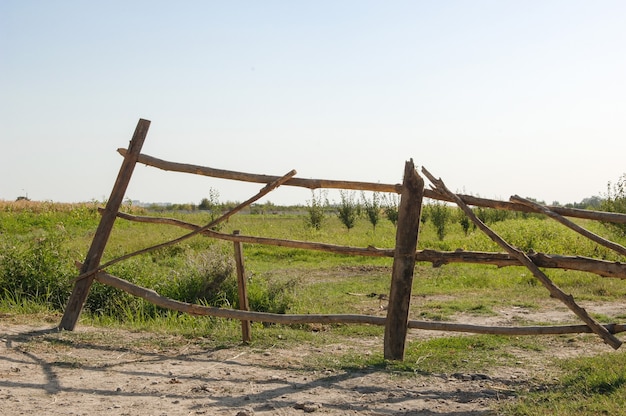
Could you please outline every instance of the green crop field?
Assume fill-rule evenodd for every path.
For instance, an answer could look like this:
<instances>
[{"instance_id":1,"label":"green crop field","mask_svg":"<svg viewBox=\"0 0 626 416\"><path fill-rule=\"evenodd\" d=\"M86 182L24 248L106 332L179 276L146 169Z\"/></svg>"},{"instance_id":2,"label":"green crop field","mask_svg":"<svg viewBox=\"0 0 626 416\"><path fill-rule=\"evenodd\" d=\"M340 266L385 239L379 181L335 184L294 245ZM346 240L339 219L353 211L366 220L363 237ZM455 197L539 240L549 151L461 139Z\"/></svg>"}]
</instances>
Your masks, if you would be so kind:
<instances>
[{"instance_id":1,"label":"green crop field","mask_svg":"<svg viewBox=\"0 0 626 416\"><path fill-rule=\"evenodd\" d=\"M59 320L78 272L73 262L83 261L100 218L96 204L63 204L23 202L0 202L0 313L26 320L46 315L50 321ZM362 257L253 244L242 244L251 310L279 313L362 314L385 316L384 296L389 292L392 258ZM500 311L518 308L539 312L559 305L525 268L461 264L452 264L434 268L430 263L417 263L415 272L410 319L463 322L463 316L475 320L497 316ZM153 251L110 266L107 272L176 300L230 308L238 305L233 256L233 243L195 236L181 243ZM484 371L495 366L514 366L517 360L510 349L533 351L548 349L551 338L442 334L431 339L409 339L405 362L385 362L381 354L347 354L339 360L321 355L313 365L353 368L375 367L390 371L421 373L471 370ZM514 404L500 410L507 414L620 414L626 395L626 355L620 351L583 358L553 361L553 365L562 375L559 382L543 390L524 392ZM162 309L120 291L96 282L92 288L79 324L118 326L140 330L174 332L190 338L200 337L220 346L235 345L240 338L239 322L207 317L193 317ZM328 208L321 227L312 227L304 207L267 212L246 211L219 225L219 232L230 233L238 229L242 235L320 242L359 247L394 248L395 225L382 216L374 227L364 212L357 216L353 227L347 229L335 212ZM526 251L591 257L624 262L618 255L587 240L554 221L537 216L511 214L487 220L488 225L510 243ZM467 225L456 208L427 205L425 211L417 249L481 251L502 251L478 230ZM284 342L322 344L352 337L381 339L384 328L362 325L300 325L288 326L253 324L253 345L271 344L278 332ZM187 234L188 230L160 224L146 224L117 219L102 262ZM577 300L597 304L625 301L626 282L581 272L550 269L545 272L562 289ZM213 216L203 211L178 211L158 212L127 206L124 210L146 216L165 216L204 226ZM625 246L626 237L593 221L577 220L578 224ZM626 321L626 312L589 312L602 323ZM590 335L551 337L602 343ZM519 318L518 324L543 325L555 323ZM444 232L432 220L444 210ZM579 323L573 314L569 323Z\"/></svg>"}]
</instances>

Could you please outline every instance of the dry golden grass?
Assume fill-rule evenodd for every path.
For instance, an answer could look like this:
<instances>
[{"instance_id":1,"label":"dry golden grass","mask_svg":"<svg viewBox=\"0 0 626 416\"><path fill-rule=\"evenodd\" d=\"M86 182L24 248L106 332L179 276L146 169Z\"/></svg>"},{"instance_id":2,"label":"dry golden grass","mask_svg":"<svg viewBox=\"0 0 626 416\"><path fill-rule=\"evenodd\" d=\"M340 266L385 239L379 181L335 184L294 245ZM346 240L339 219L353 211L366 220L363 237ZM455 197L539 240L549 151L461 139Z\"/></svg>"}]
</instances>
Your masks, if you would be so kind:
<instances>
[{"instance_id":1,"label":"dry golden grass","mask_svg":"<svg viewBox=\"0 0 626 416\"><path fill-rule=\"evenodd\" d=\"M53 212L70 212L79 209L95 209L105 206L105 202L95 201L75 203L67 203L48 201L36 201L26 200L22 200L12 201L0 200L0 212L20 212L25 211L34 213ZM123 212L144 212L144 208L132 206L128 204L123 204Z\"/></svg>"}]
</instances>

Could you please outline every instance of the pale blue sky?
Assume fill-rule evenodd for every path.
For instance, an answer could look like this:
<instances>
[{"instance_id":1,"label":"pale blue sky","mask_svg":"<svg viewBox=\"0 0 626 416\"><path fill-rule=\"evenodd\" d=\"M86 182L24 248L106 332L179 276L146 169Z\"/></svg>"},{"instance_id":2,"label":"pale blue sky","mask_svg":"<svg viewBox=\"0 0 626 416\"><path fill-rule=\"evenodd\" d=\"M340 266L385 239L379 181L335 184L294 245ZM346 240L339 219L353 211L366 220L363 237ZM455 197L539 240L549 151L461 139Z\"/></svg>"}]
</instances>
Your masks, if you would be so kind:
<instances>
[{"instance_id":1,"label":"pale blue sky","mask_svg":"<svg viewBox=\"0 0 626 416\"><path fill-rule=\"evenodd\" d=\"M26 193L31 199L70 202L107 198L122 160L115 149L127 146L139 117L153 121L143 152L163 159L218 168L277 175L296 169L300 177L400 183L405 161L411 158L444 180L451 189L486 197L507 199L512 194L565 203L605 192L607 182L617 180L626 170L626 1L313 1L59 1L0 0L0 199L11 200ZM146 201L198 202L214 187L222 200L246 200L262 186L170 173L138 165L126 197ZM311 192L285 187L264 198L277 203L305 203Z\"/></svg>"}]
</instances>

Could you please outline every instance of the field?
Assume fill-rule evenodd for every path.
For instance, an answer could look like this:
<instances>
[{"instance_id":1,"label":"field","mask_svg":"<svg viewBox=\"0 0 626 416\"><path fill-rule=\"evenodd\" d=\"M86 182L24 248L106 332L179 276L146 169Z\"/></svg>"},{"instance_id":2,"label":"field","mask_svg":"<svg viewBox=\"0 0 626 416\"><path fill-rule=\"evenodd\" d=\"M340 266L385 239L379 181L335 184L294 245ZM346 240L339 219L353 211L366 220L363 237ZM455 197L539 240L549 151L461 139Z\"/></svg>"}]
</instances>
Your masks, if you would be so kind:
<instances>
[{"instance_id":1,"label":"field","mask_svg":"<svg viewBox=\"0 0 626 416\"><path fill-rule=\"evenodd\" d=\"M515 337L410 331L405 361L391 362L382 359L382 327L338 324L289 326L252 324L252 343L242 346L240 323L217 318L195 317L162 310L104 285L94 284L76 332L51 331L59 322L76 272L74 261L83 261L99 219L97 204L68 205L24 202L0 204L0 306L3 347L0 362L0 396L5 414L35 413L62 414L299 414L306 412L333 414L452 414L456 415L619 414L626 403L626 356L621 349L614 352L594 335ZM340 256L327 253L244 244L244 257L251 309L279 313L354 313L385 316L392 259ZM525 268L455 264L435 268L424 262L416 266L410 319L493 325L555 325L580 323L574 315L552 297ZM113 265L108 272L178 300L227 307L238 306L231 243L198 237ZM254 210L236 216L220 226L220 232L331 243L359 247L393 248L396 228L383 217L375 227L362 216L348 231L334 213L328 213L320 230L307 226L306 207L296 210ZM525 250L619 260L618 256L589 242L552 221L534 216L493 217L489 225L509 242ZM602 323L626 322L626 282L579 272L547 269L547 275ZM457 212L449 208L443 240L432 220L433 211L427 209L419 240L419 249L500 251L491 241L470 226L466 234ZM118 219L103 261L186 234L185 230L154 224L138 224ZM163 215L202 225L210 222L210 213L199 211L155 213L128 206L124 210L143 215ZM626 240L599 224L579 220L580 224L623 245Z\"/></svg>"}]
</instances>

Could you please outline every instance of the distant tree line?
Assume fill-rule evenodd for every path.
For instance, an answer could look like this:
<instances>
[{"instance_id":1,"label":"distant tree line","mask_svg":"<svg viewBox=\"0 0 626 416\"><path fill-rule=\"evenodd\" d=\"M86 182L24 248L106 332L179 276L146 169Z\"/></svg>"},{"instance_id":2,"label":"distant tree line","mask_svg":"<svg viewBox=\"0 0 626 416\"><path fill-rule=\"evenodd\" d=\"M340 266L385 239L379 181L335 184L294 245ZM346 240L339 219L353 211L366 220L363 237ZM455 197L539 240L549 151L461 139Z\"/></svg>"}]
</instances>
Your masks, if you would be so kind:
<instances>
[{"instance_id":1,"label":"distant tree line","mask_svg":"<svg viewBox=\"0 0 626 416\"><path fill-rule=\"evenodd\" d=\"M310 200L306 201L306 205L286 206L277 205L269 201L261 204L253 204L246 211L251 214L304 213L306 226L318 230L322 228L325 218L331 215L336 215L342 224L348 231L353 228L359 219L364 218L371 223L374 232L382 217L396 225L398 218L399 195L374 192L369 197L362 191L359 199L354 191L340 191L340 201L332 204L329 201L325 190L312 191ZM570 203L563 205L556 201L549 205L573 208L626 213L626 173L615 182L608 182L605 195L588 197L577 203ZM424 225L428 221L432 222L440 239L444 238L448 224L459 223L466 234L475 227L462 211L451 205L438 201L434 201L423 205L421 221ZM200 211L209 212L214 219L238 205L238 202L219 202L219 192L211 187L206 197L202 198L199 204L188 203L184 204L151 204L146 209L154 211ZM540 214L510 211L479 207L474 207L474 211L477 217L487 224L511 219L536 217L543 218ZM626 224L606 224L611 228L626 235ZM527 198L543 205L548 205L543 201Z\"/></svg>"}]
</instances>

